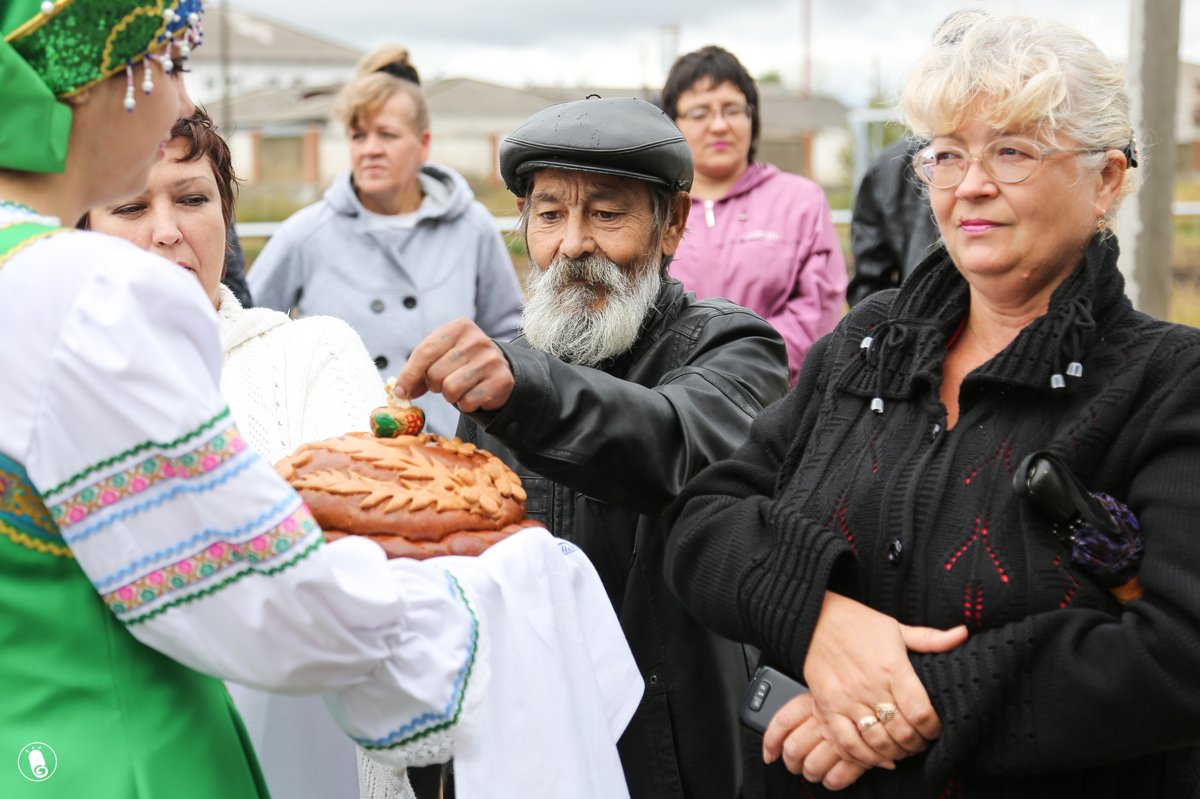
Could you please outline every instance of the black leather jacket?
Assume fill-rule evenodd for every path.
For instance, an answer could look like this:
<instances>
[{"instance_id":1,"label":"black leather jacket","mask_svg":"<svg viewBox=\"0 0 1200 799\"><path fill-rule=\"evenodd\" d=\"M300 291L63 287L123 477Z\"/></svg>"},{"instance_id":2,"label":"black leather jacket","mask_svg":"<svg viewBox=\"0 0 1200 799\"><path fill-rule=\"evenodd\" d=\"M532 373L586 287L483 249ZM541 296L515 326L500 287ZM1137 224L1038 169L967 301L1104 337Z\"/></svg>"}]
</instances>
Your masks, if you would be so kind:
<instances>
[{"instance_id":1,"label":"black leather jacket","mask_svg":"<svg viewBox=\"0 0 1200 799\"><path fill-rule=\"evenodd\" d=\"M498 455L521 476L528 495L527 513L558 536L575 542L589 555L609 593L646 684L646 696L618 745L633 799L730 799L738 795L741 779L736 704L750 677L742 648L700 627L670 592L663 578L663 557L668 525L662 514L689 479L713 461L726 458L746 439L752 419L766 405L782 396L787 388L787 355L781 338L769 324L751 312L720 298L698 301L674 279L667 279L633 349L599 368L573 366L529 348L523 338L502 346L512 366L516 389L500 411L463 416L458 435Z\"/></svg>"},{"instance_id":2,"label":"black leather jacket","mask_svg":"<svg viewBox=\"0 0 1200 799\"><path fill-rule=\"evenodd\" d=\"M851 223L851 244L854 262L854 273L847 291L848 303L853 306L872 293L898 286L938 245L940 234L933 218L926 188L918 180L912 166L912 157L926 142L910 138L898 141L881 152L871 163L856 192Z\"/></svg>"}]
</instances>

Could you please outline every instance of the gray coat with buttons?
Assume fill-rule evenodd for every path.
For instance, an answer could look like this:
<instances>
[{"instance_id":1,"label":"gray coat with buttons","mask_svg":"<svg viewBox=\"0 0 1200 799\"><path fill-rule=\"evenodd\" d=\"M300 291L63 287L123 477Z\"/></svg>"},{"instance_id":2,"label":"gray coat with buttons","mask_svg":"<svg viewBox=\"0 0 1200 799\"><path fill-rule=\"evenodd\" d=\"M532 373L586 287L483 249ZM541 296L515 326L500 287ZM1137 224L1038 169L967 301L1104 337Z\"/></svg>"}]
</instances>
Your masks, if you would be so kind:
<instances>
[{"instance_id":1,"label":"gray coat with buttons","mask_svg":"<svg viewBox=\"0 0 1200 799\"><path fill-rule=\"evenodd\" d=\"M646 685L646 694L618 745L632 799L728 799L759 796L743 779L736 706L750 676L743 648L703 628L669 591L663 577L663 556L669 523L664 512L691 477L713 462L726 458L746 439L753 417L787 391L787 353L780 335L758 315L720 298L698 301L675 280L667 278L632 350L595 368L572 365L530 348L523 337L501 346L513 368L515 388L508 402L496 412L464 414L458 434L496 454L520 475L527 493L526 512L556 535L578 544L593 562L618 615Z\"/></svg>"},{"instance_id":2,"label":"gray coat with buttons","mask_svg":"<svg viewBox=\"0 0 1200 799\"><path fill-rule=\"evenodd\" d=\"M367 211L354 192L349 171L339 176L318 202L295 213L273 235L249 272L249 282L256 304L286 312L295 309L301 316L328 315L343 319L359 333L384 379L397 373L412 350L428 333L447 321L462 317L473 319L491 337L506 342L518 333L523 296L509 256L489 212L476 200L465 180L452 169L425 163L419 176L425 200L412 214L381 216ZM428 431L448 436L454 433L459 412L432 392L416 401L426 412Z\"/></svg>"}]
</instances>

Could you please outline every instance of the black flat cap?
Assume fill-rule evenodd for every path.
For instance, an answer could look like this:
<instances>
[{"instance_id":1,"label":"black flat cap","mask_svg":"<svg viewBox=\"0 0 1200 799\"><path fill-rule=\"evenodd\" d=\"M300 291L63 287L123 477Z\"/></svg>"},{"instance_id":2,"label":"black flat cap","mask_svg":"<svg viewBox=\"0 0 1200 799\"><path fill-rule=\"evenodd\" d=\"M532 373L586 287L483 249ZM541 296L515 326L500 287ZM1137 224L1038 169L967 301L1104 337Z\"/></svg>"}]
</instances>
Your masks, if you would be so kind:
<instances>
[{"instance_id":1,"label":"black flat cap","mask_svg":"<svg viewBox=\"0 0 1200 799\"><path fill-rule=\"evenodd\" d=\"M636 179L659 184L676 191L687 191L693 181L693 164L689 146L674 122L654 104L632 97L594 98L553 105L534 114L502 142L499 153L500 172L508 189L518 196L525 196L530 174L539 169L551 168L598 173Z\"/></svg>"}]
</instances>

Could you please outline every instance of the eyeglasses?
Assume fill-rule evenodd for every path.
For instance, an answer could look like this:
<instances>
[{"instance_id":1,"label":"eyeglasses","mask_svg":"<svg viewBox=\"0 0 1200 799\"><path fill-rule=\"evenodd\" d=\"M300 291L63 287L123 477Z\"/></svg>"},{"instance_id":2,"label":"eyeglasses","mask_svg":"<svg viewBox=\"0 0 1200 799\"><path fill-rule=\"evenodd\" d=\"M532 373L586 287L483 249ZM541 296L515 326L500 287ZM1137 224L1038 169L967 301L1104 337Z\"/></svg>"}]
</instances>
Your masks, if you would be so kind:
<instances>
[{"instance_id":1,"label":"eyeglasses","mask_svg":"<svg viewBox=\"0 0 1200 799\"><path fill-rule=\"evenodd\" d=\"M742 121L751 117L753 110L753 104L727 104L717 110L707 106L695 107L679 114L676 118L697 123L709 123L713 118L717 113L728 122Z\"/></svg>"},{"instance_id":2,"label":"eyeglasses","mask_svg":"<svg viewBox=\"0 0 1200 799\"><path fill-rule=\"evenodd\" d=\"M1028 179L1046 159L1050 155L1058 153L1095 153L1104 151L1087 148L1046 148L1024 138L1006 137L991 142L976 156L961 148L950 145L932 145L917 152L913 158L914 171L922 181L934 187L946 189L958 186L966 176L970 163L977 160L990 176L1001 183L1016 184Z\"/></svg>"}]
</instances>

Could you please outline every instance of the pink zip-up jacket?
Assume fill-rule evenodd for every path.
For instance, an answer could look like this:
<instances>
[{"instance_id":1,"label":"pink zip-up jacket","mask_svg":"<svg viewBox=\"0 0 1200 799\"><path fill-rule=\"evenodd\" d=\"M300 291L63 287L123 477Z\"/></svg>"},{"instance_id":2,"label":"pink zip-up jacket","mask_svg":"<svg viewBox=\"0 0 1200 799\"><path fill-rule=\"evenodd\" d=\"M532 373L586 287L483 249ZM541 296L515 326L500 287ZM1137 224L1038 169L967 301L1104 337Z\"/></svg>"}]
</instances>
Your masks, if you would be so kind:
<instances>
[{"instance_id":1,"label":"pink zip-up jacket","mask_svg":"<svg viewBox=\"0 0 1200 799\"><path fill-rule=\"evenodd\" d=\"M794 384L806 353L817 339L831 331L844 313L848 276L841 248L833 223L829 204L821 188L814 182L764 163L752 163L735 186L720 201L693 200L686 233L668 271L699 298L724 297L761 315L780 332L788 348L790 381Z\"/></svg>"}]
</instances>

